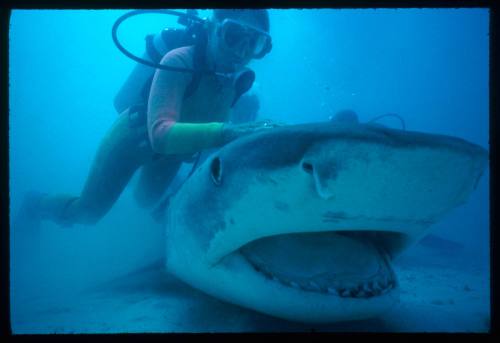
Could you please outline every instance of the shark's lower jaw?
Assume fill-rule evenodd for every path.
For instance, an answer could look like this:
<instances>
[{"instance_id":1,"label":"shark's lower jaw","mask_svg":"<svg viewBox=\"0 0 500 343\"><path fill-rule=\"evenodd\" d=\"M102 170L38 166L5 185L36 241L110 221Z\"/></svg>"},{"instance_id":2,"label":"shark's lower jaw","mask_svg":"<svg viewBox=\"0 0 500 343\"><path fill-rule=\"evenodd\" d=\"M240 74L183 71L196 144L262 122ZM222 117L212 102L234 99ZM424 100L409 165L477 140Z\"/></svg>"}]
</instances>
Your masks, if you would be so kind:
<instances>
[{"instance_id":1,"label":"shark's lower jaw","mask_svg":"<svg viewBox=\"0 0 500 343\"><path fill-rule=\"evenodd\" d=\"M287 234L262 238L249 243L237 250L254 269L258 273L265 278L276 282L277 286L287 287L306 292L313 292L336 297L349 298L374 298L385 294L398 287L396 276L391 266L388 242L395 242L396 233L367 231L339 231L335 232L320 232Z\"/></svg>"}]
</instances>

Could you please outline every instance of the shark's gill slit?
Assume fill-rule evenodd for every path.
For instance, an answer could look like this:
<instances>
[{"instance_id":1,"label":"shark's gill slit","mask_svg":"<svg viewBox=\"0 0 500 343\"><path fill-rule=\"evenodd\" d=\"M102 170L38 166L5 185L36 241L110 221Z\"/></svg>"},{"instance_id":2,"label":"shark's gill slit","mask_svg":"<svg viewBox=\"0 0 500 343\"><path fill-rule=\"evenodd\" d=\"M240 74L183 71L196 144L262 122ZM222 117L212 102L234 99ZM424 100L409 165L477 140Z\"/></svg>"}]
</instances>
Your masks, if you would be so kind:
<instances>
[{"instance_id":1,"label":"shark's gill slit","mask_svg":"<svg viewBox=\"0 0 500 343\"><path fill-rule=\"evenodd\" d=\"M377 231L334 231L330 232L302 233L285 234L262 238L249 243L237 250L257 272L271 281L279 283L284 286L293 288L299 291L314 292L343 297L368 298L382 295L397 287L397 280L391 265L390 253L398 249L406 237L400 233ZM291 258L290 251L294 251L294 258ZM380 248L381 241L384 248Z\"/></svg>"},{"instance_id":2,"label":"shark's gill slit","mask_svg":"<svg viewBox=\"0 0 500 343\"><path fill-rule=\"evenodd\" d=\"M221 184L222 180L222 173L221 162L219 157L214 157L211 163L210 168L210 172L213 183L218 186Z\"/></svg>"}]
</instances>

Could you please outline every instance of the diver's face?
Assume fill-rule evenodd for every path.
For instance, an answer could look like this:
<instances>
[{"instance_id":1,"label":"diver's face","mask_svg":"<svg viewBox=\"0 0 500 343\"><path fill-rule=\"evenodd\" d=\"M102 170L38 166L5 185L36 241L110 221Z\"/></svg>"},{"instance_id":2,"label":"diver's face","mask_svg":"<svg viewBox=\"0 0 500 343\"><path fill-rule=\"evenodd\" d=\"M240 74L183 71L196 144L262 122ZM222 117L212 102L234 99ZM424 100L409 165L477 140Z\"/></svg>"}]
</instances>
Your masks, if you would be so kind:
<instances>
[{"instance_id":1,"label":"diver's face","mask_svg":"<svg viewBox=\"0 0 500 343\"><path fill-rule=\"evenodd\" d=\"M270 36L266 33L258 22L252 20L252 18L235 20L231 19L226 19L221 22L216 23L213 40L214 48L214 55L217 65L227 70L234 71L242 68L250 62L252 58L259 57L271 42Z\"/></svg>"}]
</instances>

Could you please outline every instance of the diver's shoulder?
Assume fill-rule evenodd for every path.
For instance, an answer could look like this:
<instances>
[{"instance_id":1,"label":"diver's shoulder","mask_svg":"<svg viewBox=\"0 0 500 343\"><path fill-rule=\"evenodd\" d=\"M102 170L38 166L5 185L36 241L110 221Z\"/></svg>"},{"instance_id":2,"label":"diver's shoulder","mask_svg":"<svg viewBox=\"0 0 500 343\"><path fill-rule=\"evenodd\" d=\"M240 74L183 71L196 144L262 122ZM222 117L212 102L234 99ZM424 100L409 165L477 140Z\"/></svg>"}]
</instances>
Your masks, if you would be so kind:
<instances>
[{"instance_id":1,"label":"diver's shoulder","mask_svg":"<svg viewBox=\"0 0 500 343\"><path fill-rule=\"evenodd\" d=\"M188 68L193 68L193 60L194 46L186 46L173 49L166 54L161 60L161 64L166 65L183 67Z\"/></svg>"}]
</instances>

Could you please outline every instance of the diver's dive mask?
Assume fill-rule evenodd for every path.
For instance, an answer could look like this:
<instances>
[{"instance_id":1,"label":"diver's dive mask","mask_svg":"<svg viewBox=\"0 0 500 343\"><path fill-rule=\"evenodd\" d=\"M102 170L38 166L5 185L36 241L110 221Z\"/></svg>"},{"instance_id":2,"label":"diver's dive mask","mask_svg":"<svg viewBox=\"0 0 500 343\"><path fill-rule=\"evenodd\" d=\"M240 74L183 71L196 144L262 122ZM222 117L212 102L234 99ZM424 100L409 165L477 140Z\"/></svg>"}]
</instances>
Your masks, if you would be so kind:
<instances>
[{"instance_id":1,"label":"diver's dive mask","mask_svg":"<svg viewBox=\"0 0 500 343\"><path fill-rule=\"evenodd\" d=\"M221 23L219 29L220 35L225 45L230 49L238 49L243 47L243 44L246 44L246 49L250 49L250 54L252 58L259 59L263 57L272 50L272 41L271 37L267 32L247 24L244 24L235 20L225 18Z\"/></svg>"}]
</instances>

